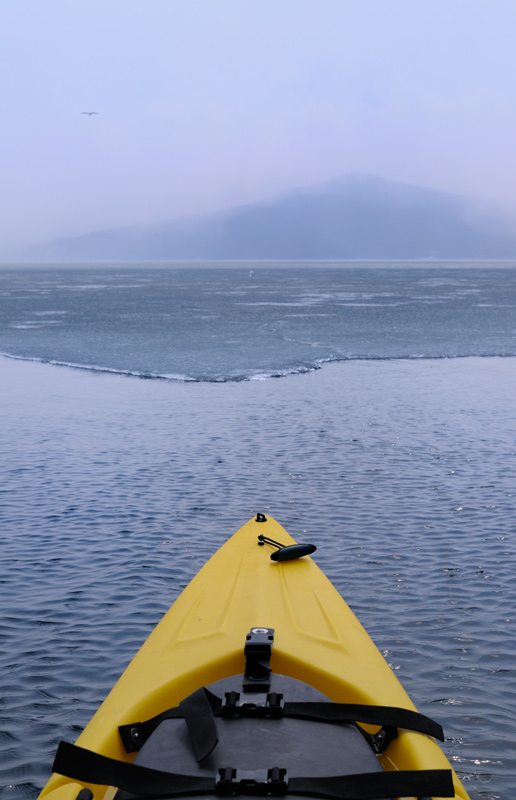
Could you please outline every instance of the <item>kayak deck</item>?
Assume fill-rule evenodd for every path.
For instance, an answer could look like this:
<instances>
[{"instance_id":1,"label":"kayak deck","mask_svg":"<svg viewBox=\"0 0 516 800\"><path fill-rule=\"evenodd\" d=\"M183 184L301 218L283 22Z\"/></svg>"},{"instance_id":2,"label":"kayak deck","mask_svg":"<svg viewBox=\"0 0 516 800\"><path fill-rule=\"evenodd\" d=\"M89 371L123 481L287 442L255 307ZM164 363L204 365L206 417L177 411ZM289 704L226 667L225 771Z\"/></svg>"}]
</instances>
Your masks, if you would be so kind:
<instances>
[{"instance_id":1,"label":"kayak deck","mask_svg":"<svg viewBox=\"0 0 516 800\"><path fill-rule=\"evenodd\" d=\"M289 561L271 561L271 546L259 546L259 535L291 546L295 542L275 520L259 515L236 532L205 565L181 594L143 645L77 741L80 747L111 758L131 763L135 755L126 752L118 730L119 726L150 718L178 704L201 687L244 673L245 659L243 641L252 628L274 629L274 642L270 662L272 673L302 681L335 703L388 706L415 711L415 707L384 659L345 602L311 558L304 557ZM439 770L450 769L450 764L438 744L427 735L400 729L399 734L377 758L385 771ZM52 794L52 800L74 800L85 785L92 790L96 799L114 797L114 789L76 781L54 773L41 793L42 798ZM454 772L455 797L467 800L468 796ZM373 732L379 727L363 724L364 730Z\"/></svg>"}]
</instances>

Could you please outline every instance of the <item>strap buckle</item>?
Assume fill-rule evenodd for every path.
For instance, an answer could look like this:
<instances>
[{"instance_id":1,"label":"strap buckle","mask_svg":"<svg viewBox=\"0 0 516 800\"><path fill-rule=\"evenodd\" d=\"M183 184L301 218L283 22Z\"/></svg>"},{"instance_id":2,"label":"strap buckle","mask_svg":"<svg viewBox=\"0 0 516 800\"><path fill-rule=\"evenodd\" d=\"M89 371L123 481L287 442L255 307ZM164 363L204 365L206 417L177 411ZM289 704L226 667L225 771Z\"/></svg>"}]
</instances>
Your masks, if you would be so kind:
<instances>
[{"instance_id":1,"label":"strap buckle","mask_svg":"<svg viewBox=\"0 0 516 800\"><path fill-rule=\"evenodd\" d=\"M227 767L218 769L216 781L216 794L228 796L228 795L247 794L257 796L283 796L287 794L288 788L287 769L276 767L267 770L245 771Z\"/></svg>"},{"instance_id":2,"label":"strap buckle","mask_svg":"<svg viewBox=\"0 0 516 800\"><path fill-rule=\"evenodd\" d=\"M283 715L284 707L283 693L271 692L266 695L265 702L257 702L241 701L241 696L239 692L232 691L227 693L226 691L220 714L224 717L236 717L240 716L253 717L264 717L279 718Z\"/></svg>"}]
</instances>

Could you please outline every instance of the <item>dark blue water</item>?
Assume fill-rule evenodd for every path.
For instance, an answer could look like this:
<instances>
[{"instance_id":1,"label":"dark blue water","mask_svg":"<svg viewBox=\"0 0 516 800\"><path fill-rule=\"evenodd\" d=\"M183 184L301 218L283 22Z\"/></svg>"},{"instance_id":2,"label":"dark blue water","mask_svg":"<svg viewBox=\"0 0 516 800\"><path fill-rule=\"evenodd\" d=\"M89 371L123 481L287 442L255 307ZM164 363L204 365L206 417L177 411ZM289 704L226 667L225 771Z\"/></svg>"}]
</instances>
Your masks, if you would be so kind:
<instances>
[{"instance_id":1,"label":"dark blue water","mask_svg":"<svg viewBox=\"0 0 516 800\"><path fill-rule=\"evenodd\" d=\"M157 621L210 554L257 510L274 515L295 537L308 536L320 545L315 558L354 610L421 711L440 720L447 736L445 750L474 800L510 797L516 781L516 674L514 650L516 595L516 361L514 356L514 273L509 269L289 269L277 274L256 267L253 280L246 269L178 271L125 269L6 271L1 275L2 296L0 350L22 358L95 367L94 372L0 357L0 795L11 800L35 796L46 780L59 739L74 740ZM140 380L123 373L184 376L170 380ZM159 311L159 298L169 309L168 325ZM278 374L282 380L241 380Z\"/></svg>"}]
</instances>

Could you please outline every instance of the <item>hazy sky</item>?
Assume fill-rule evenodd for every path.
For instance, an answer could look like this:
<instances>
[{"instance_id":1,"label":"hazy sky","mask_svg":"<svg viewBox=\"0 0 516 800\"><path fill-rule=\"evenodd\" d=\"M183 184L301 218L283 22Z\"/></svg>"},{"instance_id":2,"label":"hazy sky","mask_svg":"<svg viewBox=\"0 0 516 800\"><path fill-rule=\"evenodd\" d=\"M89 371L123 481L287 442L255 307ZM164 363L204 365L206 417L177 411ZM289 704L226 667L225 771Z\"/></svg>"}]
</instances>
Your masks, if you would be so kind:
<instances>
[{"instance_id":1,"label":"hazy sky","mask_svg":"<svg viewBox=\"0 0 516 800\"><path fill-rule=\"evenodd\" d=\"M297 186L314 184L353 172L364 172L463 194L496 203L516 218L516 0L0 0L0 258L12 248L52 238L120 225L158 221L267 198Z\"/></svg>"}]
</instances>

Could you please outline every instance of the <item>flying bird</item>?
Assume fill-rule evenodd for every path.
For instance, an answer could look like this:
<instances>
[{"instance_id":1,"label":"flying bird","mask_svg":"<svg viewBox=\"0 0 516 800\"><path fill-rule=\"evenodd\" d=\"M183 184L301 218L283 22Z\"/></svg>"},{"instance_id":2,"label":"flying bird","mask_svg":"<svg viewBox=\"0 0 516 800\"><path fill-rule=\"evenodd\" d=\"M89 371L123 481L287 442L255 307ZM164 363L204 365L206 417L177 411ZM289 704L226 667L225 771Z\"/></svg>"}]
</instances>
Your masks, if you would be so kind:
<instances>
[{"instance_id":1,"label":"flying bird","mask_svg":"<svg viewBox=\"0 0 516 800\"><path fill-rule=\"evenodd\" d=\"M85 112L81 112L81 115L85 114L88 115L94 115L99 113L100 112L92 111L83 111Z\"/></svg>"}]
</instances>

